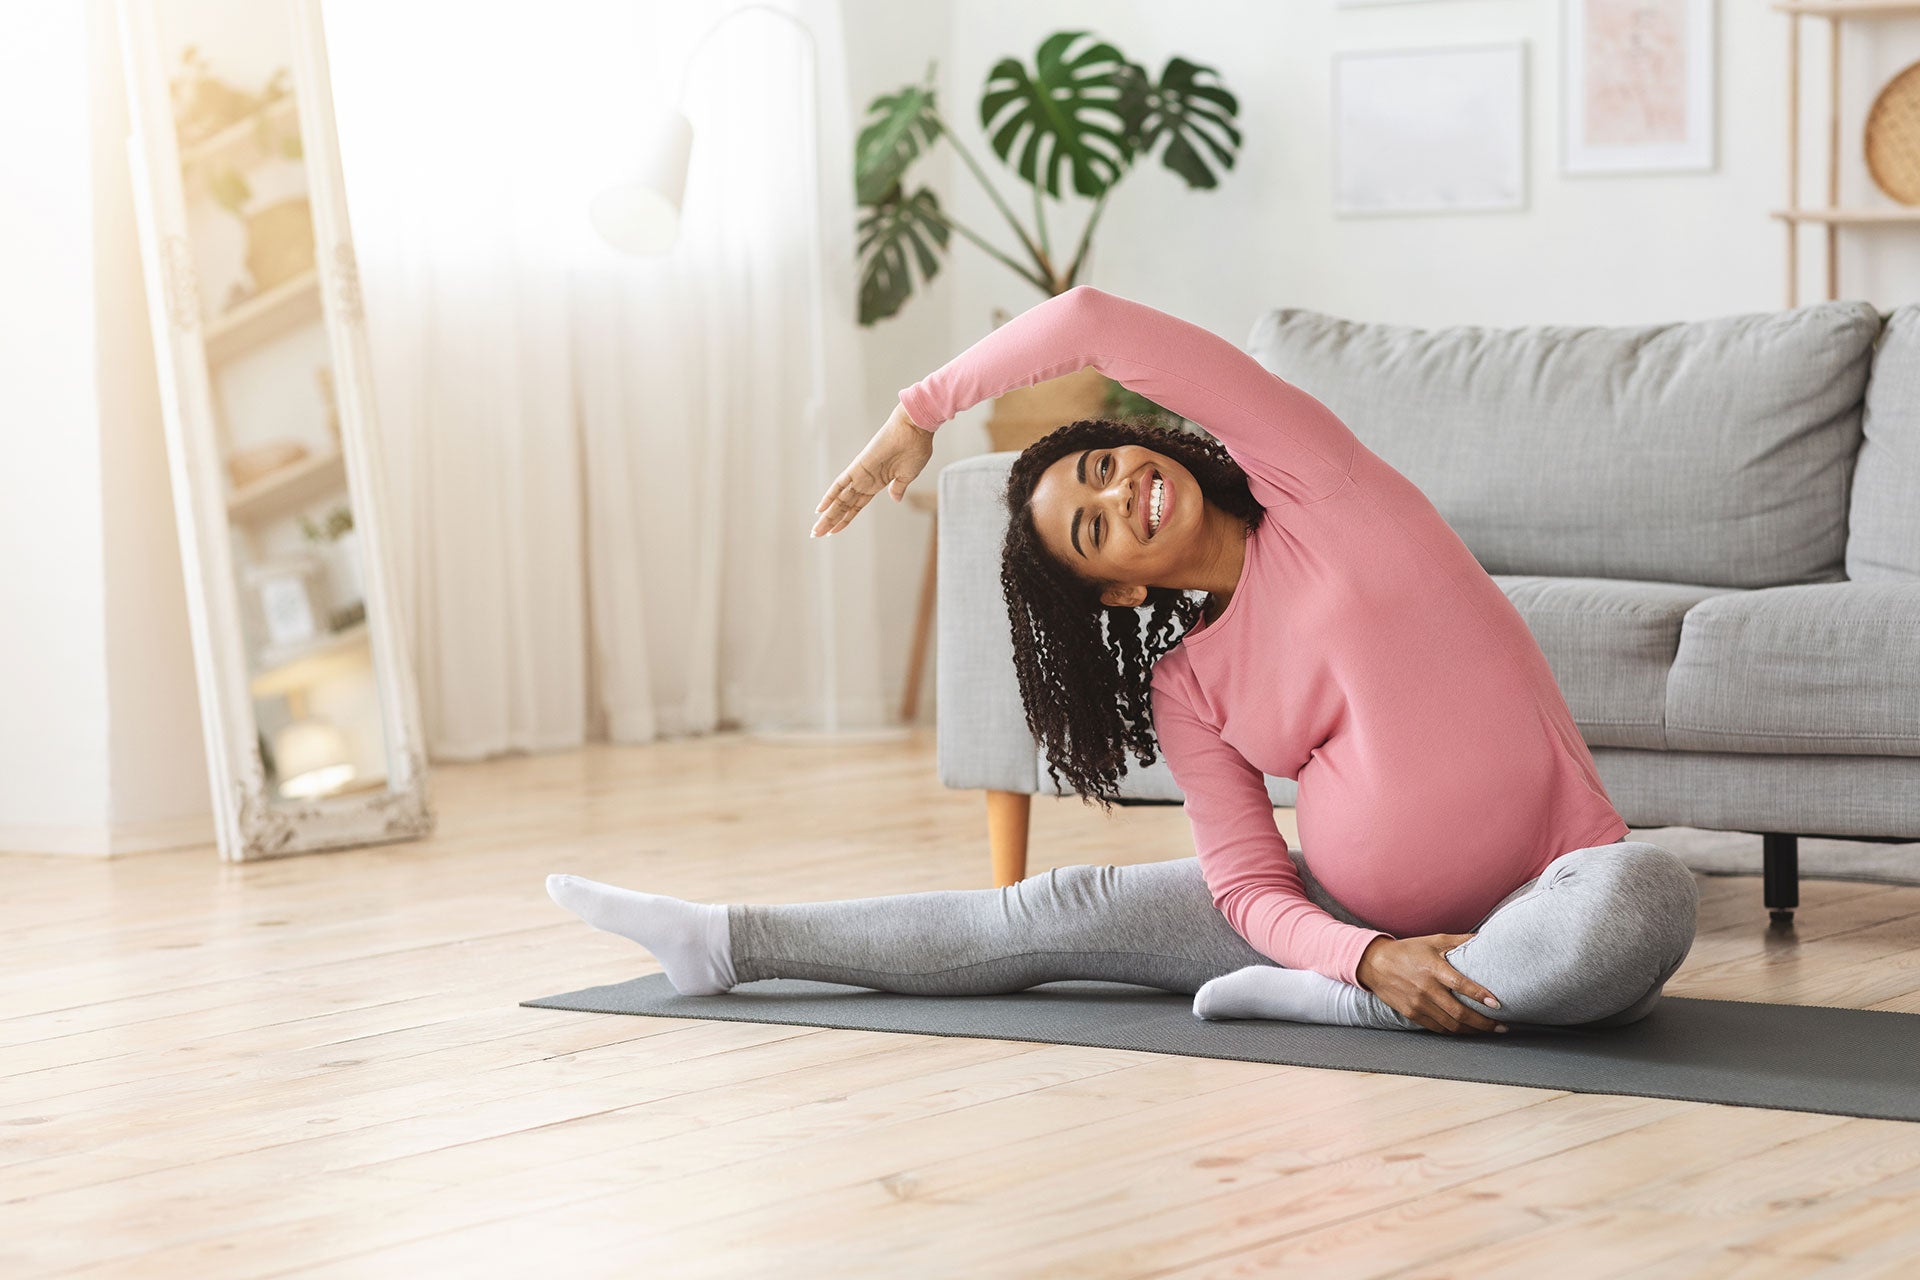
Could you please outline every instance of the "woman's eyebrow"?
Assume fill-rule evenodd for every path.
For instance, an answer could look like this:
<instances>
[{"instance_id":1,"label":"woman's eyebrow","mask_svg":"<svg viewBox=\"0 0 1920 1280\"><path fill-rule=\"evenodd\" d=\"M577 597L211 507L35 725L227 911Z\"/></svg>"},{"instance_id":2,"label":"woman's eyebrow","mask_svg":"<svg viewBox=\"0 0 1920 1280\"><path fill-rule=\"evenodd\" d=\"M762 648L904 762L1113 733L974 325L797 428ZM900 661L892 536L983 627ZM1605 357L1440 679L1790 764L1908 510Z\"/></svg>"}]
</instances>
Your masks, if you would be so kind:
<instances>
[{"instance_id":1,"label":"woman's eyebrow","mask_svg":"<svg viewBox=\"0 0 1920 1280\"><path fill-rule=\"evenodd\" d=\"M1086 553L1080 546L1078 538L1078 529L1081 521L1083 508L1075 508L1070 527L1070 540L1075 549L1082 557L1086 559ZM1084 487L1086 483L1086 464L1091 448L1082 452L1077 461L1076 474L1079 481Z\"/></svg>"}]
</instances>

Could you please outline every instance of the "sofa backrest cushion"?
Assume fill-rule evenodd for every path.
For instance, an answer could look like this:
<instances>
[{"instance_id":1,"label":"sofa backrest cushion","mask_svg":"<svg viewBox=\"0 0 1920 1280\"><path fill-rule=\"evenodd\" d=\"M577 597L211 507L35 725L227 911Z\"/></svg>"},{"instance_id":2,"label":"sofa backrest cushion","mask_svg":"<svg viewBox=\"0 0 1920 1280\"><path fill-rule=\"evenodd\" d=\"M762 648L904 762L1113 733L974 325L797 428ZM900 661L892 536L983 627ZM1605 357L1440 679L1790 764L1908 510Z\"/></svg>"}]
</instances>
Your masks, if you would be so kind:
<instances>
[{"instance_id":1,"label":"sofa backrest cushion","mask_svg":"<svg viewBox=\"0 0 1920 1280\"><path fill-rule=\"evenodd\" d=\"M1912 581L1920 578L1920 303L1895 308L1886 321L1874 358L1864 403L1863 438L1853 478L1846 566L1848 578L1872 581Z\"/></svg>"},{"instance_id":2,"label":"sofa backrest cushion","mask_svg":"<svg viewBox=\"0 0 1920 1280\"><path fill-rule=\"evenodd\" d=\"M1866 301L1821 301L1788 310L1631 327L1567 326L1417 328L1347 320L1309 309L1275 309L1255 324L1248 349L1267 369L1320 399L1373 451L1420 487L1490 573L1633 578L1745 589L1844 578L1850 479L1861 436L1861 404L1881 317Z\"/></svg>"}]
</instances>

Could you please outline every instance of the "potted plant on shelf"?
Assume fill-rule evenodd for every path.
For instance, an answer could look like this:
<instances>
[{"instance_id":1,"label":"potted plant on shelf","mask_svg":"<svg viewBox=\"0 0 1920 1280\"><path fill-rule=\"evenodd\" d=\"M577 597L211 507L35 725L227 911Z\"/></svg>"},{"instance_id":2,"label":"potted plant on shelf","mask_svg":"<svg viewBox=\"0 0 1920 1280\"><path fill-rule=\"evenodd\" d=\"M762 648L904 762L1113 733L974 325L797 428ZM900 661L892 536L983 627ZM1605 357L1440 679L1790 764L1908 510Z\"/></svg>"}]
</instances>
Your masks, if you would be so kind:
<instances>
[{"instance_id":1,"label":"potted plant on shelf","mask_svg":"<svg viewBox=\"0 0 1920 1280\"><path fill-rule=\"evenodd\" d=\"M1094 230L1111 194L1138 162L1158 149L1162 164L1196 190L1217 187L1220 172L1233 167L1240 141L1236 97L1220 84L1214 70L1175 55L1156 80L1112 45L1083 31L1061 31L1041 42L1031 69L1009 56L991 67L979 103L979 119L994 152L1032 191L1033 229L1024 226L938 112L932 63L923 82L874 99L856 143L855 169L861 263L860 323L869 326L898 312L914 290L914 266L926 282L935 277L955 231L1050 298L1080 284ZM1156 418L1178 426L1179 417L1089 369L998 396L989 430L996 448L1017 448L1065 421L1091 416ZM1016 258L956 221L927 186L906 190L906 170L943 136L983 186L1019 242ZM1094 201L1070 258L1058 259L1046 225L1044 199L1061 197L1063 168L1076 194Z\"/></svg>"},{"instance_id":2,"label":"potted plant on shelf","mask_svg":"<svg viewBox=\"0 0 1920 1280\"><path fill-rule=\"evenodd\" d=\"M313 228L303 169L255 177L264 184L270 176L283 189L269 192L259 208L248 209L256 191L236 164L204 164L206 189L211 198L245 225L247 238L246 265L252 284L236 286L224 303L227 310L312 268L315 261ZM274 110L292 90L290 67L277 67L258 94L248 93L214 76L197 45L187 45L182 54L182 73L169 82L178 136L184 152L250 117L254 121L253 138L260 155L272 160L302 160L303 153L297 117ZM188 157L182 166L191 169L208 157Z\"/></svg>"}]
</instances>

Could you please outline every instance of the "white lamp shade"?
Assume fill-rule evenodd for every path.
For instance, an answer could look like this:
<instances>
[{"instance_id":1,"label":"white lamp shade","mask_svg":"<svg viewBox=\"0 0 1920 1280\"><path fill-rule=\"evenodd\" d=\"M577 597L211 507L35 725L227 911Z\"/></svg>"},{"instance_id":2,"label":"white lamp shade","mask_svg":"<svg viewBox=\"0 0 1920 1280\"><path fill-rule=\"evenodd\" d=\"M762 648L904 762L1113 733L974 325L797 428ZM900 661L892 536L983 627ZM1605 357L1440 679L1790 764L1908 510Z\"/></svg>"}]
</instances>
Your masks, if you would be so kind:
<instances>
[{"instance_id":1,"label":"white lamp shade","mask_svg":"<svg viewBox=\"0 0 1920 1280\"><path fill-rule=\"evenodd\" d=\"M693 135L690 121L677 109L657 120L648 135L637 166L628 181L600 192L591 201L591 221L601 237L616 249L635 254L659 254L670 249L677 234Z\"/></svg>"},{"instance_id":2,"label":"white lamp shade","mask_svg":"<svg viewBox=\"0 0 1920 1280\"><path fill-rule=\"evenodd\" d=\"M333 724L314 718L295 719L277 731L273 739L273 750L280 791L284 796L304 798L325 794L349 781L355 774L344 737Z\"/></svg>"}]
</instances>

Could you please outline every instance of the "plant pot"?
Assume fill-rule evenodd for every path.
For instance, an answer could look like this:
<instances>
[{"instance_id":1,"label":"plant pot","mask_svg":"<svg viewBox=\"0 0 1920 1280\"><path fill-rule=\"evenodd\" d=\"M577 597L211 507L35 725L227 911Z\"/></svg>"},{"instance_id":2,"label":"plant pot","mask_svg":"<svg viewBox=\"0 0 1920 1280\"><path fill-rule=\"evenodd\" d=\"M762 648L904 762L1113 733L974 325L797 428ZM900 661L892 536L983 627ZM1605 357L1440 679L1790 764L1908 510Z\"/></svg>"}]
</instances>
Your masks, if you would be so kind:
<instances>
[{"instance_id":1,"label":"plant pot","mask_svg":"<svg viewBox=\"0 0 1920 1280\"><path fill-rule=\"evenodd\" d=\"M993 411L986 427L993 451L1019 451L1060 426L1079 420L1104 417L1111 380L1090 365L1075 372L1028 387L1012 389L995 398Z\"/></svg>"}]
</instances>

